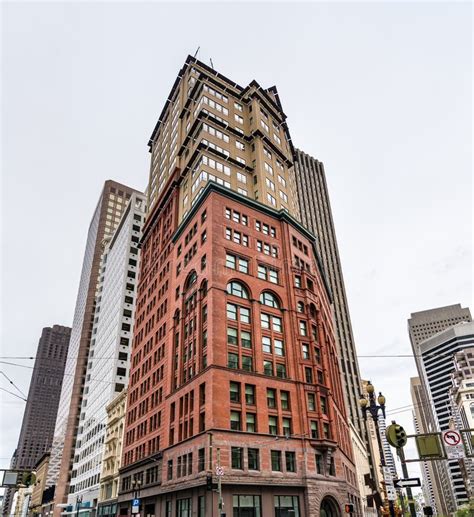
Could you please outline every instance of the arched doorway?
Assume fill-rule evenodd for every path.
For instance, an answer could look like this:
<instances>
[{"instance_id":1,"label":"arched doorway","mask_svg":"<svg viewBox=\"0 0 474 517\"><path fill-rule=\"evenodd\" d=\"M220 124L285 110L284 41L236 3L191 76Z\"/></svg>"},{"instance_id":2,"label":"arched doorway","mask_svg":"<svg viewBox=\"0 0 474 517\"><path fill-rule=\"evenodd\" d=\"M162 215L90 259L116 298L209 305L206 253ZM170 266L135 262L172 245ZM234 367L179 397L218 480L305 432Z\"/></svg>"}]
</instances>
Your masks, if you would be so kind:
<instances>
[{"instance_id":1,"label":"arched doorway","mask_svg":"<svg viewBox=\"0 0 474 517\"><path fill-rule=\"evenodd\" d=\"M338 505L334 499L330 497L326 497L321 501L320 513L320 517L340 517L341 515Z\"/></svg>"}]
</instances>

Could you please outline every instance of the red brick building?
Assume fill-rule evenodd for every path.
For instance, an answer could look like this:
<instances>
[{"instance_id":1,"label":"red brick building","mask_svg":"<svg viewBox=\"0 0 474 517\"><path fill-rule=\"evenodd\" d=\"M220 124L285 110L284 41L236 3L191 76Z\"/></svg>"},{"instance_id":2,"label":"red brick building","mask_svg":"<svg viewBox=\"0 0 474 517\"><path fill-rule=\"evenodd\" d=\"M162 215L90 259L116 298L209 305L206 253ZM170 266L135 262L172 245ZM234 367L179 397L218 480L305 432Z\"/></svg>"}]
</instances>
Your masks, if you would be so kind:
<instances>
[{"instance_id":1,"label":"red brick building","mask_svg":"<svg viewBox=\"0 0 474 517\"><path fill-rule=\"evenodd\" d=\"M246 517L341 515L344 502L358 502L356 480L337 354L330 295L317 254L315 238L285 211L271 208L210 181L180 221L180 174L176 171L153 206L144 230L123 457L120 479L119 514L131 514L131 499L140 497L140 516L218 516L218 494L206 489L207 476L212 473L216 484L216 466L222 466L223 511L227 516Z\"/></svg>"}]
</instances>

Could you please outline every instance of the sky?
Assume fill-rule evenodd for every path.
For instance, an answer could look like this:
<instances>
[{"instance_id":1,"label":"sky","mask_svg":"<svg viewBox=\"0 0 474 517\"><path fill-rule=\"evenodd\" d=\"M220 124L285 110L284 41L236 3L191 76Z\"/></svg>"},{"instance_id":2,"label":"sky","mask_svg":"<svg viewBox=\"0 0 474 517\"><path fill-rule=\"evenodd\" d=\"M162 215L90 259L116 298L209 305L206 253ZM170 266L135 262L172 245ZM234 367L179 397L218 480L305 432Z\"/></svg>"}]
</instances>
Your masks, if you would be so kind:
<instances>
[{"instance_id":1,"label":"sky","mask_svg":"<svg viewBox=\"0 0 474 517\"><path fill-rule=\"evenodd\" d=\"M2 163L1 356L33 356L43 327L55 324L71 325L89 223L104 181L111 178L142 190L146 187L149 165L148 140L177 74L188 54L196 56L245 87L254 78L264 87L277 85L295 146L324 162L357 348L360 358L361 373L386 395L389 416L413 431L408 378L416 374L414 359L373 357L377 355L411 353L406 324L411 312L456 303L472 307L472 7L468 2L266 3L4 2L2 8L2 101L1 156ZM1 391L0 468L8 467L20 430L24 402ZM26 393L31 370L0 363L1 370ZM14 389L2 375L0 388Z\"/></svg>"}]
</instances>

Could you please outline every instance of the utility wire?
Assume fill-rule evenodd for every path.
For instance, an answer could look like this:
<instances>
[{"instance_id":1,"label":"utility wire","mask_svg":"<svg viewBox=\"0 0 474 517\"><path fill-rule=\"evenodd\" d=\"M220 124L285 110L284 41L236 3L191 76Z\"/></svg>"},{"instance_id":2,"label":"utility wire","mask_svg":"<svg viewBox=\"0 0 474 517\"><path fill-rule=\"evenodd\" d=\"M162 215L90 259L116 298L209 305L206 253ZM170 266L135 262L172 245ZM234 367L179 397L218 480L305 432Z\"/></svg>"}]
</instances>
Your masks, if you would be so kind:
<instances>
[{"instance_id":1,"label":"utility wire","mask_svg":"<svg viewBox=\"0 0 474 517\"><path fill-rule=\"evenodd\" d=\"M0 387L0 390L10 394L13 396L18 398L24 401L25 402L27 402L27 399L20 396L15 393Z\"/></svg>"},{"instance_id":2,"label":"utility wire","mask_svg":"<svg viewBox=\"0 0 474 517\"><path fill-rule=\"evenodd\" d=\"M16 385L4 372L0 370L0 374L2 374L9 382L22 396L26 398L26 396Z\"/></svg>"}]
</instances>

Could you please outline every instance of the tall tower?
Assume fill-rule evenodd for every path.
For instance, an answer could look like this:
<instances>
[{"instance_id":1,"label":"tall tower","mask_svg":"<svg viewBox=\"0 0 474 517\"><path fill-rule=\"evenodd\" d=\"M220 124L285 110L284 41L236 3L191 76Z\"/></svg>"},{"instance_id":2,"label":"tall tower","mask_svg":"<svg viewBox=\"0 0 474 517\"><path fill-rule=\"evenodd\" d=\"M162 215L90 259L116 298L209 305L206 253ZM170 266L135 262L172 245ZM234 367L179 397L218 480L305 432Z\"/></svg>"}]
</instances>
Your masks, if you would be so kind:
<instances>
[{"instance_id":1,"label":"tall tower","mask_svg":"<svg viewBox=\"0 0 474 517\"><path fill-rule=\"evenodd\" d=\"M38 461L50 448L53 440L54 424L56 419L71 331L69 327L55 325L43 329L39 342L31 380L17 448L11 462L11 469L33 469ZM7 490L3 510L5 514L9 514L12 502L13 490Z\"/></svg>"},{"instance_id":2,"label":"tall tower","mask_svg":"<svg viewBox=\"0 0 474 517\"><path fill-rule=\"evenodd\" d=\"M69 348L55 429L47 482L48 487L55 485L55 515L59 515L61 509L56 505L66 503L78 429L80 424L80 411L83 395L91 337L92 337L96 290L100 280L100 267L102 251L102 243L105 238L112 235L134 190L109 179L104 185L89 228L76 304Z\"/></svg>"},{"instance_id":3,"label":"tall tower","mask_svg":"<svg viewBox=\"0 0 474 517\"><path fill-rule=\"evenodd\" d=\"M82 505L95 507L99 496L99 481L104 444L107 417L106 406L128 385L128 379L135 310L137 280L139 265L139 253L138 242L140 238L145 216L145 196L134 192L129 199L120 222L113 235L105 240L101 264L101 273L96 295L96 305L83 396L80 413L80 423L77 434L68 501L73 506L78 496L82 499Z\"/></svg>"},{"instance_id":4,"label":"tall tower","mask_svg":"<svg viewBox=\"0 0 474 517\"><path fill-rule=\"evenodd\" d=\"M415 416L422 432L435 432L441 429L438 410L442 410L442 426L447 425L450 416L449 405L449 372L455 369L451 358L447 357L442 361L446 376L442 378L448 387L443 391L438 388L436 408L432 405L431 387L426 376L424 361L429 359L429 344L425 345L431 338L461 322L472 322L469 308L462 308L460 304L437 308L411 313L408 323L408 331L419 375L420 386L411 392L415 402L422 401L422 405L418 407L415 403ZM454 490L451 469L443 462L433 462L429 467L430 476L425 478L428 482L431 477L433 491L436 495L436 506L442 511L448 513L454 511L459 500L465 500L465 490L462 481L457 481L458 487ZM420 350L421 344L427 351L423 359ZM456 472L457 479L461 476L460 472ZM458 471L459 467L453 467ZM438 489L444 487L442 491Z\"/></svg>"},{"instance_id":5,"label":"tall tower","mask_svg":"<svg viewBox=\"0 0 474 517\"><path fill-rule=\"evenodd\" d=\"M454 357L456 353L472 346L474 342L474 324L470 320L470 313L468 309L462 309L460 305L456 305L412 314L408 322L410 336L422 386L422 397L426 403L424 410L428 427L435 431L443 431L449 428L450 422L453 417L452 408L450 401L451 377L455 370ZM460 505L467 502L466 490L460 466L458 461L447 461L448 465L443 464L435 466L435 483L444 487L445 503L451 513ZM450 488L449 492L446 487Z\"/></svg>"},{"instance_id":6,"label":"tall tower","mask_svg":"<svg viewBox=\"0 0 474 517\"><path fill-rule=\"evenodd\" d=\"M141 243L142 249L122 466L120 471L119 514L130 512L132 499L139 497L144 515L218 515L215 492L206 490L207 478L222 474L223 507L228 515L260 517L267 514L308 516L336 512L345 501L360 504L338 360L330 294L317 255L315 238L297 221L298 209L294 186L292 145L276 88L264 89L254 81L244 88L189 56L173 87L149 144L152 156L149 189L149 209Z\"/></svg>"},{"instance_id":7,"label":"tall tower","mask_svg":"<svg viewBox=\"0 0 474 517\"><path fill-rule=\"evenodd\" d=\"M361 392L361 379L345 289L330 201L323 163L301 151L296 149L295 171L298 199L302 223L307 228L317 237L318 245L322 263L333 297L333 304L338 345L340 350L340 361L343 377L345 395L350 419L360 436L365 437L364 425L362 416L359 409L359 401Z\"/></svg>"}]
</instances>

